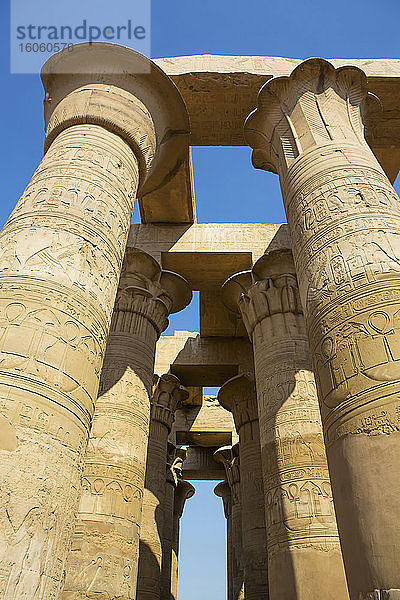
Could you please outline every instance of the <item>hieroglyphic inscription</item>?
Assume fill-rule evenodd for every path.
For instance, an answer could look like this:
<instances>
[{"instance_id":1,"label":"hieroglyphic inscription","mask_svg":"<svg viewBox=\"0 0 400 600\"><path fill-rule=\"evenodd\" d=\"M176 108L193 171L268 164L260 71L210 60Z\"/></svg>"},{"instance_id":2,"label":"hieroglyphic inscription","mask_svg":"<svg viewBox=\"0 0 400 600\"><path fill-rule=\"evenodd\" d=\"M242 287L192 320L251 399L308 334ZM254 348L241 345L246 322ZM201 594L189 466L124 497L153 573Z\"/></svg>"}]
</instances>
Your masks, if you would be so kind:
<instances>
[{"instance_id":1,"label":"hieroglyphic inscription","mask_svg":"<svg viewBox=\"0 0 400 600\"><path fill-rule=\"evenodd\" d=\"M243 317L249 336L253 343L261 453L262 480L261 485L265 506L269 577L274 586L284 587L286 593L301 598L318 598L322 582L315 578L304 589L296 587L296 581L300 580L305 569L311 569L316 558L320 561L321 577L329 565L332 586L345 593L345 580L326 456L317 396L293 260L290 251L273 251L256 262L251 272L246 275L242 273L233 276L224 284L225 300L231 307L235 301ZM284 576L286 560L290 562L293 573L292 582Z\"/></svg>"},{"instance_id":2,"label":"hieroglyphic inscription","mask_svg":"<svg viewBox=\"0 0 400 600\"><path fill-rule=\"evenodd\" d=\"M10 526L0 567L2 592L8 600L59 597L78 495L82 459L94 406L113 304L118 282L138 177L137 159L124 141L98 126L80 125L61 132L40 165L1 234L0 271L0 367L1 413L11 431L15 431L17 443L2 451L2 486L10 491Z\"/></svg>"}]
</instances>

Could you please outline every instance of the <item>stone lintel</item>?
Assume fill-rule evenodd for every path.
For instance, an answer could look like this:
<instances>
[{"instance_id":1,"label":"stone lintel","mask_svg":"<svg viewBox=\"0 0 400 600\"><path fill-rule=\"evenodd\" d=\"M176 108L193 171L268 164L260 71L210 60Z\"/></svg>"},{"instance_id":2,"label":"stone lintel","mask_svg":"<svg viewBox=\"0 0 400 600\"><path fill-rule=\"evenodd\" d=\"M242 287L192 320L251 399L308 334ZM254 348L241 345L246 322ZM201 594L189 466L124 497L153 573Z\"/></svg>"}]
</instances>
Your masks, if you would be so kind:
<instances>
[{"instance_id":1,"label":"stone lintel","mask_svg":"<svg viewBox=\"0 0 400 600\"><path fill-rule=\"evenodd\" d=\"M181 350L176 354L177 344L175 336L163 336L158 340L156 359L156 372L159 368L157 361L162 360L164 365L167 366L168 355L172 356L169 370L178 377L184 387L220 386L227 380L241 372L253 378L253 356L251 343L245 338L203 338L198 335L194 337L180 338L182 342ZM171 355L168 347L171 343Z\"/></svg>"},{"instance_id":2,"label":"stone lintel","mask_svg":"<svg viewBox=\"0 0 400 600\"><path fill-rule=\"evenodd\" d=\"M166 269L181 273L181 269L186 269L193 289L210 289L210 276L218 284L224 273L232 267L240 267L230 272L228 276L245 268L251 268L252 264L265 253L273 249L290 248L290 242L287 224L219 223L171 224L149 224L131 225L128 245L142 250L152 255ZM192 261L189 267L187 261Z\"/></svg>"},{"instance_id":3,"label":"stone lintel","mask_svg":"<svg viewBox=\"0 0 400 600\"><path fill-rule=\"evenodd\" d=\"M195 56L155 59L156 64L168 74L178 88L187 106L191 124L190 145L217 145L219 146L246 145L243 136L243 124L246 117L257 106L257 93L264 83L273 77L289 75L302 60L276 57L232 56L202 55ZM366 138L389 178L393 182L400 168L400 111L397 100L400 93L400 59L327 59L336 67L351 65L361 68L367 74L369 90L379 98L368 120L366 131Z\"/></svg>"},{"instance_id":4,"label":"stone lintel","mask_svg":"<svg viewBox=\"0 0 400 600\"><path fill-rule=\"evenodd\" d=\"M168 183L154 191L143 196L138 197L141 219L142 223L192 223L196 221L192 155L190 147L189 146L187 156L175 174Z\"/></svg>"},{"instance_id":5,"label":"stone lintel","mask_svg":"<svg viewBox=\"0 0 400 600\"><path fill-rule=\"evenodd\" d=\"M213 458L213 454L217 449L217 447L202 447L194 446L188 448L187 457L183 464L182 477L186 480L213 480L220 481L225 478L225 471L223 465L217 463Z\"/></svg>"},{"instance_id":6,"label":"stone lintel","mask_svg":"<svg viewBox=\"0 0 400 600\"><path fill-rule=\"evenodd\" d=\"M200 291L200 322L199 327L201 336L245 337L246 333L241 320L227 310L221 300L221 287L224 281L233 274L243 270L251 269L254 263L265 253L273 250L291 248L287 224L194 224L190 225L164 224L144 224L131 226L128 244L150 254L166 269L180 274L188 280L192 289Z\"/></svg>"}]
</instances>

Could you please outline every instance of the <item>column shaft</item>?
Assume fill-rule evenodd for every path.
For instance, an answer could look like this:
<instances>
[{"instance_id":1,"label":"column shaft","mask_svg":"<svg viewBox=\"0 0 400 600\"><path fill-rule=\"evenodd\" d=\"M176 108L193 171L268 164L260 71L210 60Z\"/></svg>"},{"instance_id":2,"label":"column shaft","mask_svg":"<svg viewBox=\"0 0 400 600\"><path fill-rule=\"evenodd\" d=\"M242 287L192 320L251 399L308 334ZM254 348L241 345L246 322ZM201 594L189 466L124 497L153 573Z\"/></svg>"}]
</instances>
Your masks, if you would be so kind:
<instances>
[{"instance_id":1,"label":"column shaft","mask_svg":"<svg viewBox=\"0 0 400 600\"><path fill-rule=\"evenodd\" d=\"M336 69L323 59L312 59L301 64L290 77L275 79L260 92L259 107L247 121L247 136L254 149L254 164L279 171L294 254L321 406L330 469L342 546L352 600L394 596L400 589L399 549L400 523L397 493L400 489L400 473L397 467L400 432L397 396L400 390L400 332L398 322L400 303L400 270L399 265L400 201L364 139L363 124L367 95L367 81L363 72L354 67Z\"/></svg>"},{"instance_id":2,"label":"column shaft","mask_svg":"<svg viewBox=\"0 0 400 600\"><path fill-rule=\"evenodd\" d=\"M76 125L60 133L51 146L1 233L2 254L0 258L0 311L2 327L0 358L1 423L6 435L0 461L1 487L5 490L10 520L5 525L0 561L4 579L2 592L6 599L58 597L79 493L81 456L87 442L109 326L138 179L138 164L133 152L121 138L96 125Z\"/></svg>"},{"instance_id":3,"label":"column shaft","mask_svg":"<svg viewBox=\"0 0 400 600\"><path fill-rule=\"evenodd\" d=\"M179 549L180 527L180 520L182 516L186 500L192 497L195 492L195 488L188 481L178 480L177 485L175 490L174 505L173 534L172 560L171 571L171 600L176 600L178 595L177 593L178 583L178 567Z\"/></svg>"},{"instance_id":4,"label":"column shaft","mask_svg":"<svg viewBox=\"0 0 400 600\"><path fill-rule=\"evenodd\" d=\"M323 596L332 600L347 599L346 585L321 426L318 402L310 361L304 323L290 251L271 253L258 261L253 268L253 273L240 274L225 283L225 294L233 293L252 341L254 353L266 518L270 598L276 600L316 600ZM240 416L244 414L243 405Z\"/></svg>"},{"instance_id":5,"label":"column shaft","mask_svg":"<svg viewBox=\"0 0 400 600\"><path fill-rule=\"evenodd\" d=\"M240 449L241 479L243 561L244 576L244 596L247 600L268 599L268 577L267 554L264 499L262 480L260 445L258 421L254 421L246 426L247 432L243 431L244 427L239 431Z\"/></svg>"},{"instance_id":6,"label":"column shaft","mask_svg":"<svg viewBox=\"0 0 400 600\"><path fill-rule=\"evenodd\" d=\"M173 540L174 518L174 510L175 482L167 477L164 500L164 517L163 522L162 545L161 588L160 599L162 600L171 600L172 592L171 594L173 559L172 555L173 551Z\"/></svg>"},{"instance_id":7,"label":"column shaft","mask_svg":"<svg viewBox=\"0 0 400 600\"><path fill-rule=\"evenodd\" d=\"M174 375L163 375L153 395L146 467L145 487L142 514L140 542L140 551L137 593L138 600L159 600L161 592L162 549L165 492L168 436L173 422L173 414L179 400L187 395L187 391L179 385L179 381Z\"/></svg>"},{"instance_id":8,"label":"column shaft","mask_svg":"<svg viewBox=\"0 0 400 600\"><path fill-rule=\"evenodd\" d=\"M244 576L243 553L242 526L242 510L239 444L233 446L222 447L214 453L214 458L217 462L221 462L225 468L227 483L230 489L229 504L229 516L228 557L228 570L231 574L228 578L228 597L234 600L243 600L244 596ZM224 491L225 487L221 486L221 491Z\"/></svg>"},{"instance_id":9,"label":"column shaft","mask_svg":"<svg viewBox=\"0 0 400 600\"><path fill-rule=\"evenodd\" d=\"M176 577L173 572L176 567L174 557L174 509L176 489L180 481L182 474L182 466L183 462L186 457L186 449L176 447L176 446L170 442L168 450L168 458L164 502L162 540L162 556L161 579L161 600L172 600L173 592L172 588L173 582Z\"/></svg>"},{"instance_id":10,"label":"column shaft","mask_svg":"<svg viewBox=\"0 0 400 600\"><path fill-rule=\"evenodd\" d=\"M217 496L221 497L223 502L224 514L226 521L226 540L227 544L226 551L227 577L227 600L233 600L233 582L232 559L233 542L232 535L232 500L230 487L227 481L222 481L214 488L214 492Z\"/></svg>"},{"instance_id":11,"label":"column shaft","mask_svg":"<svg viewBox=\"0 0 400 600\"><path fill-rule=\"evenodd\" d=\"M83 598L89 593L115 596L125 599L135 598L139 547L139 532L142 504L150 413L150 402L156 341L167 323L168 305L161 299L165 293L157 281L161 274L161 269L149 255L128 249L120 282L102 374L100 394L97 400L89 443L85 458L80 502L63 594L65 600ZM133 288L131 283L138 278L147 289L147 295L137 288ZM145 278L151 271L156 281Z\"/></svg>"},{"instance_id":12,"label":"column shaft","mask_svg":"<svg viewBox=\"0 0 400 600\"><path fill-rule=\"evenodd\" d=\"M224 464L232 495L232 515L234 505L241 505L241 539L235 539L235 543L241 544L241 548L235 549L232 553L235 565L233 572L234 590L234 599L243 597L247 600L258 598L268 599L268 579L264 499L262 480L259 431L257 415L257 408L254 390L250 399L250 386L246 378L239 376L225 383L221 388L218 395L218 399L221 405L234 413L235 423L239 436L239 445L219 449L213 457ZM247 404L246 419L238 419L236 408L242 402ZM232 526L238 532L236 519ZM240 456L240 472L239 469L239 454Z\"/></svg>"}]
</instances>

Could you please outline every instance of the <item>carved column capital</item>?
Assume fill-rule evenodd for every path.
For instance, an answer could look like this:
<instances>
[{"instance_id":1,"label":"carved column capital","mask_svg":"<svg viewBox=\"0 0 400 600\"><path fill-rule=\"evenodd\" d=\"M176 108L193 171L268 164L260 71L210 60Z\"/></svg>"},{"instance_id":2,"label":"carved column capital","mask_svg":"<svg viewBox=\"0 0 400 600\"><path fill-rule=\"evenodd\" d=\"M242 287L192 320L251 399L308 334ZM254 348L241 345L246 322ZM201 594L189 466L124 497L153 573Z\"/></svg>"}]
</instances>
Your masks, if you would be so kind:
<instances>
[{"instance_id":1,"label":"carved column capital","mask_svg":"<svg viewBox=\"0 0 400 600\"><path fill-rule=\"evenodd\" d=\"M179 480L178 484L175 491L174 508L174 514L180 518L182 516L184 507L186 500L192 497L195 493L195 489L193 485L187 481L183 480Z\"/></svg>"},{"instance_id":2,"label":"carved column capital","mask_svg":"<svg viewBox=\"0 0 400 600\"><path fill-rule=\"evenodd\" d=\"M264 85L259 92L257 109L250 114L245 123L245 135L248 143L253 149L253 163L255 167L274 172L289 168L298 157L314 148L329 144L362 145L367 148L364 140L363 114L368 94L366 74L360 69L352 66L336 68L326 60L319 58L312 58L303 62L293 70L290 76L273 78Z\"/></svg>"},{"instance_id":3,"label":"carved column capital","mask_svg":"<svg viewBox=\"0 0 400 600\"><path fill-rule=\"evenodd\" d=\"M281 318L275 320L277 327L268 327L266 333L272 336L280 334L286 329L291 332L293 327L299 327L303 331L303 319L296 319L297 315L302 315L302 310L292 254L290 250L278 250L263 256L256 262L251 271L243 271L232 276L222 285L223 302L232 312L241 313L247 332L251 338L256 325L275 315L281 315Z\"/></svg>"},{"instance_id":4,"label":"carved column capital","mask_svg":"<svg viewBox=\"0 0 400 600\"><path fill-rule=\"evenodd\" d=\"M160 377L154 390L151 402L151 419L154 423L156 421L166 426L170 431L174 418L174 413L177 407L178 403L184 400L189 396L189 392L185 387L181 385L179 379L175 376L171 374L165 374Z\"/></svg>"},{"instance_id":5,"label":"carved column capital","mask_svg":"<svg viewBox=\"0 0 400 600\"><path fill-rule=\"evenodd\" d=\"M226 480L230 487L231 488L232 500L235 504L240 502L240 466L239 447L239 443L234 444L236 445L221 447L213 454L214 460L224 465L226 476Z\"/></svg>"},{"instance_id":6,"label":"carved column capital","mask_svg":"<svg viewBox=\"0 0 400 600\"><path fill-rule=\"evenodd\" d=\"M240 436L240 431L243 426L258 420L258 412L256 392L254 386L248 377L244 375L238 375L225 382L221 387L218 394L218 402L227 410L232 412L237 430Z\"/></svg>"},{"instance_id":7,"label":"carved column capital","mask_svg":"<svg viewBox=\"0 0 400 600\"><path fill-rule=\"evenodd\" d=\"M168 325L168 315L181 310L191 301L192 293L188 283L181 275L168 271L163 271L155 259L145 252L131 248L127 248L115 304L112 327L112 331L133 333L138 329L137 316L143 317L152 324L159 336Z\"/></svg>"},{"instance_id":8,"label":"carved column capital","mask_svg":"<svg viewBox=\"0 0 400 600\"><path fill-rule=\"evenodd\" d=\"M171 483L176 488L180 479L182 478L182 469L183 463L186 458L187 454L187 450L184 448L175 446L175 444L169 443L168 446L167 471L167 481Z\"/></svg>"},{"instance_id":9,"label":"carved column capital","mask_svg":"<svg viewBox=\"0 0 400 600\"><path fill-rule=\"evenodd\" d=\"M178 90L170 78L151 60L129 48L107 43L84 43L73 46L73 51L55 54L44 65L41 75L46 94L45 99L46 151L58 134L66 128L79 124L91 124L98 125L122 137L136 154L140 167L140 194L143 195L160 187L169 180L183 160L188 147L189 123L186 107Z\"/></svg>"},{"instance_id":10,"label":"carved column capital","mask_svg":"<svg viewBox=\"0 0 400 600\"><path fill-rule=\"evenodd\" d=\"M231 488L227 481L223 481L218 484L214 489L215 495L222 498L223 502L225 518L227 519L231 516L232 506Z\"/></svg>"}]
</instances>

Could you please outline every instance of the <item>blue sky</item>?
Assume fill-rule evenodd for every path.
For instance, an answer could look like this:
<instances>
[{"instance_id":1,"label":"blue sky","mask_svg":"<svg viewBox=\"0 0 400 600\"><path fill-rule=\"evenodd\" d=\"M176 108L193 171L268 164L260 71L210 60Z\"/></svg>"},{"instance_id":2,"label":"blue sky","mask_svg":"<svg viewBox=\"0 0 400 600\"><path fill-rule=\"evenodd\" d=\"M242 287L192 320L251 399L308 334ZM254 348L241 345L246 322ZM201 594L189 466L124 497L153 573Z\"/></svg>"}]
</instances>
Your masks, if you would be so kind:
<instances>
[{"instance_id":1,"label":"blue sky","mask_svg":"<svg viewBox=\"0 0 400 600\"><path fill-rule=\"evenodd\" d=\"M203 0L199 2L184 0L153 0L151 30L152 57L209 53L216 54L280 56L305 58L311 56L322 56L326 58L400 58L399 30L400 0L288 0L281 2L266 0ZM246 148L194 148L194 159L198 222L283 222L284 217L277 176L255 171L250 165L250 151ZM2 182L3 191L0 204L0 225L4 223L42 157L43 138L42 89L38 75L11 75L9 68L9 0L1 0L1 51L2 92L0 99L3 139L1 146ZM221 501L212 494L213 483L200 483L197 494L187 503L182 530L182 565L180 583L180 600L224 600L225 592L223 518ZM171 319L171 329L198 330L197 305L195 301L190 308ZM82 14L87 8L86 0L81 0Z\"/></svg>"}]
</instances>

